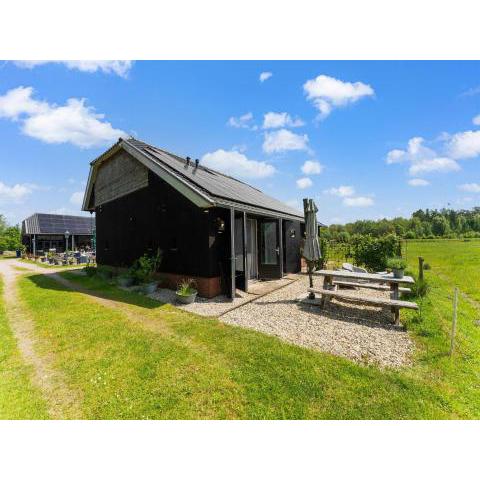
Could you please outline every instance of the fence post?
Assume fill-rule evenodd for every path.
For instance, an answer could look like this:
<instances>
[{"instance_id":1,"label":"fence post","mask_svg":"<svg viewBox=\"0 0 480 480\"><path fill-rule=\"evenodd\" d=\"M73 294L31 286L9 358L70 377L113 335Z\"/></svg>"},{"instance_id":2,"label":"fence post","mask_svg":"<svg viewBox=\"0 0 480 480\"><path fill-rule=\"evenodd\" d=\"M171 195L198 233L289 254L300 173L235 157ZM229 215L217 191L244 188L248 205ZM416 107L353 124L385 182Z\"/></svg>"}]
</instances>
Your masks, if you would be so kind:
<instances>
[{"instance_id":1,"label":"fence post","mask_svg":"<svg viewBox=\"0 0 480 480\"><path fill-rule=\"evenodd\" d=\"M420 256L418 257L419 267L419 280L423 281L422 280L424 279L424 272L423 268L424 258Z\"/></svg>"},{"instance_id":2,"label":"fence post","mask_svg":"<svg viewBox=\"0 0 480 480\"><path fill-rule=\"evenodd\" d=\"M452 356L454 349L454 343L456 331L457 316L458 294L458 289L456 286L454 291L453 306L453 313L452 326L451 337L450 352L450 356Z\"/></svg>"}]
</instances>

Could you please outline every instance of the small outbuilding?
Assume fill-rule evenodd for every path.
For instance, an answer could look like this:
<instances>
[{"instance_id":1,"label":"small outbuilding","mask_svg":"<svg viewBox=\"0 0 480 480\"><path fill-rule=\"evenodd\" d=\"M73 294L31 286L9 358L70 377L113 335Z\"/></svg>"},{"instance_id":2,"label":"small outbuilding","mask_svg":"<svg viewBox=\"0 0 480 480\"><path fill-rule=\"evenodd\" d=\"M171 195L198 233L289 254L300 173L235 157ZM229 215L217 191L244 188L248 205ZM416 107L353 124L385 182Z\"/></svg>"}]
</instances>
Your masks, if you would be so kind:
<instances>
[{"instance_id":1,"label":"small outbuilding","mask_svg":"<svg viewBox=\"0 0 480 480\"><path fill-rule=\"evenodd\" d=\"M46 253L53 248L59 253L63 252L67 249L72 250L91 247L94 224L94 220L92 217L36 213L22 221L22 242L28 253L35 255Z\"/></svg>"},{"instance_id":2,"label":"small outbuilding","mask_svg":"<svg viewBox=\"0 0 480 480\"><path fill-rule=\"evenodd\" d=\"M96 213L96 252L98 265L128 267L143 254L161 249L163 253L161 268L162 275L173 287L183 278L195 278L200 296L211 297L224 293L233 297L237 288L247 291L250 283L260 280L281 278L284 274L301 271L300 245L304 229L302 213L237 179L206 167L188 157L181 157L133 138L121 139L112 147L92 162L82 210Z\"/></svg>"}]
</instances>

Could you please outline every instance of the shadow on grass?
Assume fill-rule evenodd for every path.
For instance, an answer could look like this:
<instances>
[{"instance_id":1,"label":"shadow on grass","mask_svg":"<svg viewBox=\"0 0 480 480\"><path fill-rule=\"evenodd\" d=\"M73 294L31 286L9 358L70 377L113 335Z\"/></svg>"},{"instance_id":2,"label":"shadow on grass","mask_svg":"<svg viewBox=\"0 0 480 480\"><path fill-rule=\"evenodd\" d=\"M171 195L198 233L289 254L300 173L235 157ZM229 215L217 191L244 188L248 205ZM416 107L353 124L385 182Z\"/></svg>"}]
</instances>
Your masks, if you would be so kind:
<instances>
[{"instance_id":1,"label":"shadow on grass","mask_svg":"<svg viewBox=\"0 0 480 480\"><path fill-rule=\"evenodd\" d=\"M86 295L102 299L111 300L149 309L157 309L165 305L167 305L140 294L123 290L118 287L98 278L91 278L74 274L67 272L38 274L29 275L26 277L38 287L43 289L69 292L76 291ZM73 289L61 283L55 277L58 275L71 283L74 287Z\"/></svg>"}]
</instances>

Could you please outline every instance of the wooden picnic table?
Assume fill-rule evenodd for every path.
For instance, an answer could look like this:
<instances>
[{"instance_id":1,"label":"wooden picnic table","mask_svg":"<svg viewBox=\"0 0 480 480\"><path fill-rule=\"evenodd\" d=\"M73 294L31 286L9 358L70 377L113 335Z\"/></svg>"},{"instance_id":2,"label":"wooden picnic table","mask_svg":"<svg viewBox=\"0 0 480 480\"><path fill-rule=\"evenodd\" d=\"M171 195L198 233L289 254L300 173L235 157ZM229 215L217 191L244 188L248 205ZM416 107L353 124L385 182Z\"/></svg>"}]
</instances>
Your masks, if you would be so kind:
<instances>
[{"instance_id":1,"label":"wooden picnic table","mask_svg":"<svg viewBox=\"0 0 480 480\"><path fill-rule=\"evenodd\" d=\"M399 308L410 308L415 309L419 307L414 303L403 301L399 298L400 293L399 286L403 284L411 285L415 283L414 279L410 276L404 276L401 278L396 278L391 274L376 274L353 272L341 270L318 270L313 273L324 277L323 290L313 289L308 289L313 293L318 293L322 294L322 299L321 306L323 307L327 297L340 297L344 300L361 301L363 300L369 303L386 305L391 307L394 323L399 324ZM390 301L367 297L359 297L337 293L338 285L334 284L336 279L340 280L340 284L369 288L369 284L386 284L390 287L391 295Z\"/></svg>"}]
</instances>

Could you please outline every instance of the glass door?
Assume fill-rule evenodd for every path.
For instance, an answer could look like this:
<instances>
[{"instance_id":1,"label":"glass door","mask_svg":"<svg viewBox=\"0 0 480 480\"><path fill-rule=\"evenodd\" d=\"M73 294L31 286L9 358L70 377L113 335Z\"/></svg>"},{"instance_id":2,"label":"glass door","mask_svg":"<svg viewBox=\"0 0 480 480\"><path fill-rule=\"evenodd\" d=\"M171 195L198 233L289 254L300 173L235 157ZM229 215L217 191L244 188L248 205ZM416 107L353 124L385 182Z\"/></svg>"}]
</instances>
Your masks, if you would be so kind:
<instances>
[{"instance_id":1,"label":"glass door","mask_svg":"<svg viewBox=\"0 0 480 480\"><path fill-rule=\"evenodd\" d=\"M263 219L258 221L259 243L259 277L267 279L274 278L281 278L282 276L280 258L279 229L279 224L278 220L270 219Z\"/></svg>"}]
</instances>

